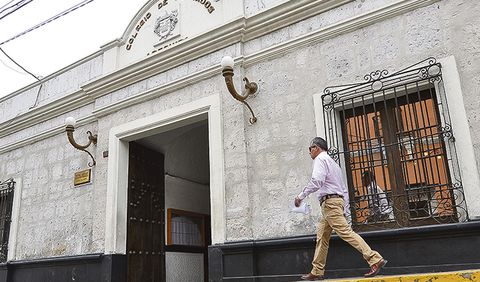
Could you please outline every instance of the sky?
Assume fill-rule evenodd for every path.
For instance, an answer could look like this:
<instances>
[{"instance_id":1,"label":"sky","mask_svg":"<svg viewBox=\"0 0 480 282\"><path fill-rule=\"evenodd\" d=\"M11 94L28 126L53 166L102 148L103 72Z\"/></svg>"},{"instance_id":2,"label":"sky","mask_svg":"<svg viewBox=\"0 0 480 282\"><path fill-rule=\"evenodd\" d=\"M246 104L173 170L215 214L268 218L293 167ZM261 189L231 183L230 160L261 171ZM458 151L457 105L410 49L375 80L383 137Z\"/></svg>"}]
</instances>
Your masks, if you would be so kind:
<instances>
[{"instance_id":1,"label":"sky","mask_svg":"<svg viewBox=\"0 0 480 282\"><path fill-rule=\"evenodd\" d=\"M37 76L45 77L99 50L101 46L121 37L130 22L138 11L149 0L94 0L84 6L58 19L0 46L7 54L29 72ZM84 1L82 0L33 0L15 12L0 20L0 43ZM4 54L0 52L0 98L36 81L32 76L26 73L7 58ZM10 0L0 0L0 7L12 1ZM10 5L20 1L15 0Z\"/></svg>"}]
</instances>

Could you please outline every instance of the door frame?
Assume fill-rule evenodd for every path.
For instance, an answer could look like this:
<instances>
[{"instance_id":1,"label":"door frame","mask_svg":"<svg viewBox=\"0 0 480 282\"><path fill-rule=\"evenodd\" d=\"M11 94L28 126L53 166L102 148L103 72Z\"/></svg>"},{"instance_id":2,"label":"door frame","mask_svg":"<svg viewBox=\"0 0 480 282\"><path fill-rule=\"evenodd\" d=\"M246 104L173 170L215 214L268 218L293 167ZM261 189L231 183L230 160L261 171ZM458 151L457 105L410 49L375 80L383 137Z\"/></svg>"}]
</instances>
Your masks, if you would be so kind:
<instances>
[{"instance_id":1,"label":"door frame","mask_svg":"<svg viewBox=\"0 0 480 282\"><path fill-rule=\"evenodd\" d=\"M210 203L212 244L224 243L226 234L225 197L223 133L223 127L220 104L220 95L212 95L177 107L114 127L109 131L109 145L106 210L105 235L105 253L126 254L127 220L128 170L129 142L187 125L199 121L208 119L209 152L210 172Z\"/></svg>"}]
</instances>

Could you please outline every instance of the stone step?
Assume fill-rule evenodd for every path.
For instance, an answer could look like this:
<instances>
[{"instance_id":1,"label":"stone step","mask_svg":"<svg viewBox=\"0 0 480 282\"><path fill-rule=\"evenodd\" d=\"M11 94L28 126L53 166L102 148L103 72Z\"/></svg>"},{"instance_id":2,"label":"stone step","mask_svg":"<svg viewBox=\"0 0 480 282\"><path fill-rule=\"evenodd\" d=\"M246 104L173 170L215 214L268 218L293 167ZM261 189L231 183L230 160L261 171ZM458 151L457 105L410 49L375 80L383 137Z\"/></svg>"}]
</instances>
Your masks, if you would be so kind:
<instances>
[{"instance_id":1,"label":"stone step","mask_svg":"<svg viewBox=\"0 0 480 282\"><path fill-rule=\"evenodd\" d=\"M321 280L324 281L349 282L458 282L471 281L480 282L480 269L476 270L468 270L448 272L426 273L419 274L399 275L378 275L373 278L353 278L331 279Z\"/></svg>"}]
</instances>

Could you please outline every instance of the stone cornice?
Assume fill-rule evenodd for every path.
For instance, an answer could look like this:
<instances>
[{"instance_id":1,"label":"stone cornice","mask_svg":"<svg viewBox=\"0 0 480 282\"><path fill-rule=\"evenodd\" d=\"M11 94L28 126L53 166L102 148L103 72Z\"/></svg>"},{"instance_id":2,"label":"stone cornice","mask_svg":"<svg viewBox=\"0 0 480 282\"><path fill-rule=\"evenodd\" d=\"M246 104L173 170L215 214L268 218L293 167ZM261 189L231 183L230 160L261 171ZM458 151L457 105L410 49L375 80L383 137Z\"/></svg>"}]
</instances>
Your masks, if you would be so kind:
<instances>
[{"instance_id":1,"label":"stone cornice","mask_svg":"<svg viewBox=\"0 0 480 282\"><path fill-rule=\"evenodd\" d=\"M405 13L419 8L424 7L439 1L440 0L427 0L423 1L415 0L402 0L390 5L338 22L315 31L261 50L261 51L251 54L245 55L245 59L244 66L247 67L255 64L259 62L273 57L277 57L303 46L327 40L335 37L373 24Z\"/></svg>"},{"instance_id":2,"label":"stone cornice","mask_svg":"<svg viewBox=\"0 0 480 282\"><path fill-rule=\"evenodd\" d=\"M82 90L80 90L60 98L50 103L38 108L35 108L25 113L0 124L0 138L15 132L29 127L59 115L94 102L94 100L87 96L85 94Z\"/></svg>"},{"instance_id":3,"label":"stone cornice","mask_svg":"<svg viewBox=\"0 0 480 282\"><path fill-rule=\"evenodd\" d=\"M173 92L177 90L196 83L203 80L210 78L221 73L220 67L216 65L200 71L175 80L163 85L149 89L145 91L108 105L94 110L93 113L97 118L104 116L122 109L129 106L153 99L162 95Z\"/></svg>"},{"instance_id":4,"label":"stone cornice","mask_svg":"<svg viewBox=\"0 0 480 282\"><path fill-rule=\"evenodd\" d=\"M245 19L241 18L201 36L198 36L172 48L156 54L126 67L122 69L106 75L90 83L86 84L82 87L86 93L94 98L96 98L129 85L178 66L211 52L239 42L241 41L245 25Z\"/></svg>"},{"instance_id":5,"label":"stone cornice","mask_svg":"<svg viewBox=\"0 0 480 282\"><path fill-rule=\"evenodd\" d=\"M82 91L78 91L68 96L17 117L14 121L10 120L0 124L0 137L26 128L92 102L96 98L175 67L219 49L256 38L272 31L294 23L349 2L345 0L317 1L312 0L290 1L247 19L240 18L210 32L189 40L181 44L128 66L118 71L103 76L83 86ZM341 21L307 34L242 57L243 64L248 67L258 62L290 52L295 49L312 43L324 41L334 37L413 10L422 7L427 6L440 0L399 0L393 4ZM128 106L134 103L138 103L177 90L183 86L192 84L212 76L221 69L216 65L186 76L162 86L152 89L117 102L111 105L94 110L92 117L99 117ZM39 134L29 139L29 143L50 136ZM0 154L8 148L19 147L14 144L10 144L0 149Z\"/></svg>"},{"instance_id":6,"label":"stone cornice","mask_svg":"<svg viewBox=\"0 0 480 282\"><path fill-rule=\"evenodd\" d=\"M65 132L65 127L62 123L62 125L53 127L52 128L34 135L30 136L29 137L6 145L0 148L0 154L2 154L34 143L44 139L49 138L62 133ZM76 127L78 128L82 126L90 123L96 121L96 117L89 115L78 120ZM68 142L66 135L65 136L65 142Z\"/></svg>"},{"instance_id":7,"label":"stone cornice","mask_svg":"<svg viewBox=\"0 0 480 282\"><path fill-rule=\"evenodd\" d=\"M80 60L65 67L35 82L24 87L9 94L5 96L0 98L0 103L1 103L13 97L22 93L39 85L64 73L92 60L97 57L102 55L104 51L103 50L99 50L94 53L85 57ZM0 126L0 130L1 132L1 128Z\"/></svg>"},{"instance_id":8,"label":"stone cornice","mask_svg":"<svg viewBox=\"0 0 480 282\"><path fill-rule=\"evenodd\" d=\"M246 19L246 28L243 41L247 41L264 35L273 31L277 30L308 18L338 7L352 1L353 0L313 0L299 0L295 1L287 1L286 3L277 6L265 12L257 14Z\"/></svg>"},{"instance_id":9,"label":"stone cornice","mask_svg":"<svg viewBox=\"0 0 480 282\"><path fill-rule=\"evenodd\" d=\"M308 0L301 0L297 1L289 1L271 9L248 18L240 18L207 33L200 35L172 48L151 56L105 76L101 77L95 81L84 85L83 89L90 95L95 98L101 96L175 67L203 56L204 55L234 44L247 41L292 24L352 1L353 0L332 0L328 1Z\"/></svg>"}]
</instances>

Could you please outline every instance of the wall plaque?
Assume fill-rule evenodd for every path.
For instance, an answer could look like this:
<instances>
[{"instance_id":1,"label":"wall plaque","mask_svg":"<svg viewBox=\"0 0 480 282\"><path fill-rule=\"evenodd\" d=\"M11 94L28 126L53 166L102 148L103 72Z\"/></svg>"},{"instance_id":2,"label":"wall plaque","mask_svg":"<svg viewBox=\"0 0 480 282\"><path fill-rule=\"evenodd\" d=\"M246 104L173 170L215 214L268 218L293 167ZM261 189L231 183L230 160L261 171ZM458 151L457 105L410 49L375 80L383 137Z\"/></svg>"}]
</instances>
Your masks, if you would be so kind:
<instances>
[{"instance_id":1,"label":"wall plaque","mask_svg":"<svg viewBox=\"0 0 480 282\"><path fill-rule=\"evenodd\" d=\"M91 169L87 169L81 171L75 172L74 177L74 186L90 183L91 179Z\"/></svg>"}]
</instances>

